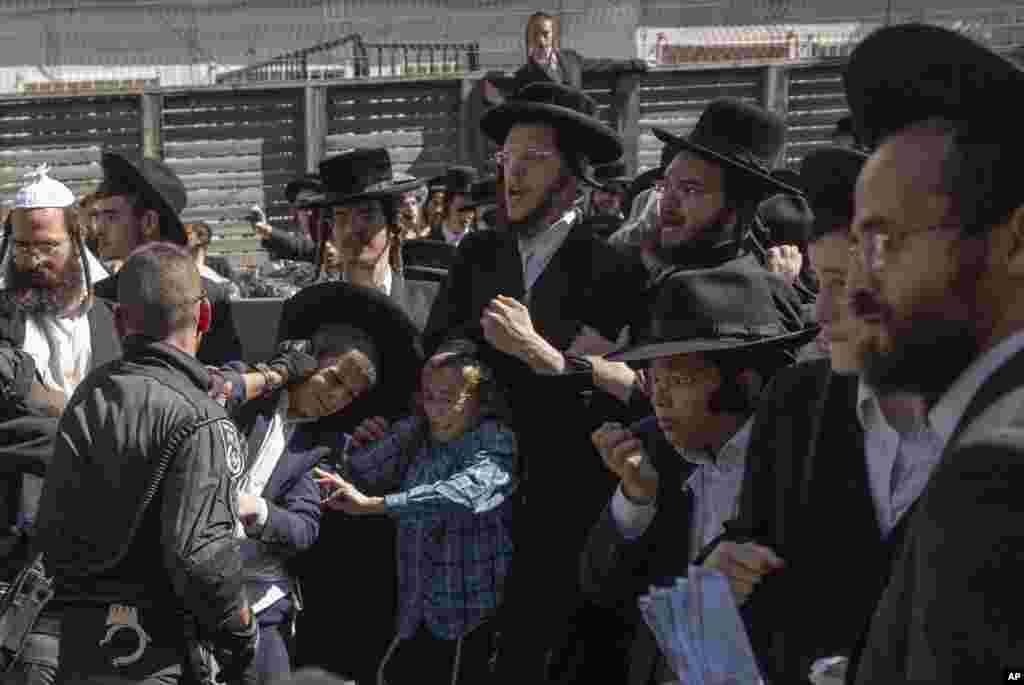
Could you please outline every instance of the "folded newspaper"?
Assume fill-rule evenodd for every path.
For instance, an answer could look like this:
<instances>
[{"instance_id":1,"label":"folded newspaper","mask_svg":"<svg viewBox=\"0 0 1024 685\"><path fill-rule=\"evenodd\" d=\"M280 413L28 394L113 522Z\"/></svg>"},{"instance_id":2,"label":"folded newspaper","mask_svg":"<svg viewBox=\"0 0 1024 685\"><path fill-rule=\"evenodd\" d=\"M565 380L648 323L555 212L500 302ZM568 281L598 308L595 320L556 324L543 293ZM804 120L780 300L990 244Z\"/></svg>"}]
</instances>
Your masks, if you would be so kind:
<instances>
[{"instance_id":1,"label":"folded newspaper","mask_svg":"<svg viewBox=\"0 0 1024 685\"><path fill-rule=\"evenodd\" d=\"M764 685L747 635L727 581L723 575L714 570L691 566L687 578L679 578L671 588L652 588L651 592L639 599L639 606L645 620L652 630L661 649L681 685Z\"/></svg>"}]
</instances>

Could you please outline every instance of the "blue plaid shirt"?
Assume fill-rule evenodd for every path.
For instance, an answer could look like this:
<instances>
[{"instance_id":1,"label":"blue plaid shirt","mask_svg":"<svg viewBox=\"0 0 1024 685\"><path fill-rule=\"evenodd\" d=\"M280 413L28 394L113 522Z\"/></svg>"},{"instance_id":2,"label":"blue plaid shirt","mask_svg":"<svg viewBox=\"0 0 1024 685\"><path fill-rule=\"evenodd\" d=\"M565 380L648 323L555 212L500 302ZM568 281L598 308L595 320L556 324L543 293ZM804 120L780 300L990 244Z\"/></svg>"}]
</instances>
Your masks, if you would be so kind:
<instances>
[{"instance_id":1,"label":"blue plaid shirt","mask_svg":"<svg viewBox=\"0 0 1024 685\"><path fill-rule=\"evenodd\" d=\"M505 582L512 559L511 510L510 496L517 488L517 449L514 434L496 421L488 421L448 444L437 444L428 439L423 419L413 416L397 423L388 437L346 458L348 474L356 484L393 491L385 497L386 511L398 520L397 547L399 585L398 636L407 639L423 623L439 638L455 641L491 617L501 605ZM422 441L418 448L407 448L417 439Z\"/></svg>"}]
</instances>

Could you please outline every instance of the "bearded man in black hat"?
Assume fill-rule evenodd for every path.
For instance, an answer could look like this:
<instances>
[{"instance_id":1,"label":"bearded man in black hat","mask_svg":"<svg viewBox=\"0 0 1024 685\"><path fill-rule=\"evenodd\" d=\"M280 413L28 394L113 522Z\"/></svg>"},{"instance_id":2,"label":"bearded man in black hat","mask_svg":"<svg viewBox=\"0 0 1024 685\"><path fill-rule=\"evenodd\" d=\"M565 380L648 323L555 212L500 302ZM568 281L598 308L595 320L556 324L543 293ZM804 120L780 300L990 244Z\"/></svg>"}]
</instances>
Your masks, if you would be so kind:
<instances>
[{"instance_id":1,"label":"bearded man in black hat","mask_svg":"<svg viewBox=\"0 0 1024 685\"><path fill-rule=\"evenodd\" d=\"M606 466L621 483L589 536L582 563L584 585L592 596L632 618L638 627L624 680L633 685L678 681L660 656L654 637L638 615L636 598L651 585L685 575L704 547L720 535L737 508L755 407L762 389L780 369L794 361L794 350L818 333L804 321L799 297L783 280L761 268L753 257L747 256L712 269L672 271L659 283L648 333L632 347L609 358L650 364L649 390L656 415L627 428L615 422L604 423L592 436Z\"/></svg>"},{"instance_id":2,"label":"bearded man in black hat","mask_svg":"<svg viewBox=\"0 0 1024 685\"><path fill-rule=\"evenodd\" d=\"M690 136L682 137L654 128L654 135L664 142L663 158L671 156L657 190L635 201L643 211L609 239L609 243L631 254L642 257L653 273L670 266L694 268L718 265L746 253L754 253L764 267L769 267L769 250L776 242L758 212L759 204L777 193L800 195L800 190L782 182L771 171L784 146L785 125L781 118L759 106L733 98L721 98L708 105Z\"/></svg>"},{"instance_id":3,"label":"bearded man in black hat","mask_svg":"<svg viewBox=\"0 0 1024 685\"><path fill-rule=\"evenodd\" d=\"M850 311L847 283L857 278L850 242L854 186L867 156L852 149L827 146L809 153L802 162L798 180L815 212L808 253L821 280L816 317L827 358L798 364L779 373L764 394L754 422L738 518L704 564L722 571L730 580L765 679L771 682L801 682L814 668L840 670L852 650L884 587L891 559L900 549L908 508L921 491L940 452L920 433L899 434L901 402L895 397L879 395L860 378L859 344L865 328ZM898 457L908 460L917 476L903 480L889 497L893 463ZM821 542L839 538L844 542L822 554ZM773 562L780 557L786 564L780 571Z\"/></svg>"},{"instance_id":4,"label":"bearded man in black hat","mask_svg":"<svg viewBox=\"0 0 1024 685\"><path fill-rule=\"evenodd\" d=\"M935 26L909 24L880 28L857 45L843 75L857 137L873 151L858 180L852 233L855 256L864 273L852 292L854 312L872 330L861 350L865 377L878 391L907 393L924 399L908 429L932 433L944 449L908 519L905 539L867 633L861 658L852 660L850 682L958 683L1005 680L1024 658L1024 618L1015 601L1024 569L1024 512L1018 503L1024 483L1024 440L1019 429L1024 418L1024 301L1020 296L1024 271L1024 193L1020 183L1021 142L1018 117L1004 98L1024 88L1024 74L1012 62L960 34ZM895 462L893 483L913 477L914 467Z\"/></svg>"},{"instance_id":5,"label":"bearded man in black hat","mask_svg":"<svg viewBox=\"0 0 1024 685\"><path fill-rule=\"evenodd\" d=\"M632 393L636 376L625 365L608 363L594 355L611 350L633 314L631 303L638 302L645 277L642 265L617 253L583 227L576 202L580 181L588 176L588 164L613 162L623 151L618 136L594 117L596 105L588 96L562 85L537 83L523 90L520 97L488 112L481 121L482 131L499 144L498 197L501 216L497 230L472 233L462 242L448 278L433 308L425 335L430 350L446 337L467 335L487 341L494 357L492 367L510 385L513 420L525 455L538 455L526 464L526 506L517 526L517 559L508 601L510 609L499 673L511 682L542 682L547 658L566 626L566 615L576 598L575 554L588 521L596 512L609 484L606 475L584 460L542 458L542 454L574 455L586 448L591 418L579 394L596 386L626 402ZM565 483L574 483L574 507L564 508ZM539 539L541 529L545 540L558 539L557 552ZM557 436L549 429L552 416L559 416ZM540 612L547 618L538 626Z\"/></svg>"},{"instance_id":6,"label":"bearded man in black hat","mask_svg":"<svg viewBox=\"0 0 1024 685\"><path fill-rule=\"evenodd\" d=\"M161 161L147 158L132 160L114 153L103 153L102 160L104 178L97 192L96 212L102 258L116 262L123 261L136 248L146 243L162 241L188 246L188 236L179 215L187 206L187 193L184 185L171 168ZM197 357L205 364L219 366L242 358L242 348L232 317L230 303L230 289L205 278L203 284L213 308L213 320L208 332L203 337ZM108 300L117 301L117 274L96 284L96 295Z\"/></svg>"},{"instance_id":7,"label":"bearded man in black hat","mask_svg":"<svg viewBox=\"0 0 1024 685\"><path fill-rule=\"evenodd\" d=\"M600 188L595 188L590 192L588 209L585 224L594 234L602 238L607 238L620 228L625 218L624 200L632 179L626 175L626 165L620 161L616 163L598 166L594 170L594 179L600 184Z\"/></svg>"}]
</instances>

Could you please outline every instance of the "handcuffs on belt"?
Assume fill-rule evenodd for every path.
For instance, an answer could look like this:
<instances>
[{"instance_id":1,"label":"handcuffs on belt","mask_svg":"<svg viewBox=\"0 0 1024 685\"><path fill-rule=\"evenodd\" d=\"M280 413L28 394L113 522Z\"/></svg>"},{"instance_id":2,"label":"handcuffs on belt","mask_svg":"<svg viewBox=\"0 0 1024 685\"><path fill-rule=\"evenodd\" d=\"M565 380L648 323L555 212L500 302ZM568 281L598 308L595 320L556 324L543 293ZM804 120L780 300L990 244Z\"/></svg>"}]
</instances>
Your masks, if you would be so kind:
<instances>
[{"instance_id":1,"label":"handcuffs on belt","mask_svg":"<svg viewBox=\"0 0 1024 685\"><path fill-rule=\"evenodd\" d=\"M123 629L129 629L134 631L138 639L138 646L132 654L122 657L116 657L112 659L113 665L117 667L126 666L138 661L151 641L150 637L140 625L137 608L120 605L110 605L107 621L107 631L105 636L98 644L102 647L110 643L116 633Z\"/></svg>"}]
</instances>

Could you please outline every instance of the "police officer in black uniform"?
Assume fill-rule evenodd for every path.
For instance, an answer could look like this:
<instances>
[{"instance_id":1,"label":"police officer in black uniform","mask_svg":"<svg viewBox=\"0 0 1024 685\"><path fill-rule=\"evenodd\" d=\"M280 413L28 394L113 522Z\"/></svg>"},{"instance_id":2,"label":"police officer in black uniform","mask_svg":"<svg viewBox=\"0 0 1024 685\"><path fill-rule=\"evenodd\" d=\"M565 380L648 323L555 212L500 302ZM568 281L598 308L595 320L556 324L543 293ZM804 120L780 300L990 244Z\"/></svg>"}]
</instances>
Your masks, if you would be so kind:
<instances>
[{"instance_id":1,"label":"police officer in black uniform","mask_svg":"<svg viewBox=\"0 0 1024 685\"><path fill-rule=\"evenodd\" d=\"M254 654L259 632L241 581L242 564L236 534L238 525L237 482L244 463L243 443L234 425L221 406L208 397L209 374L194 356L212 315L194 261L186 250L170 243L151 243L135 251L119 274L116 325L124 340L124 357L95 370L81 383L61 419L53 465L47 474L39 517L38 548L48 573L55 575L53 602L63 617L59 683L176 683L213 682L235 682Z\"/></svg>"}]
</instances>

